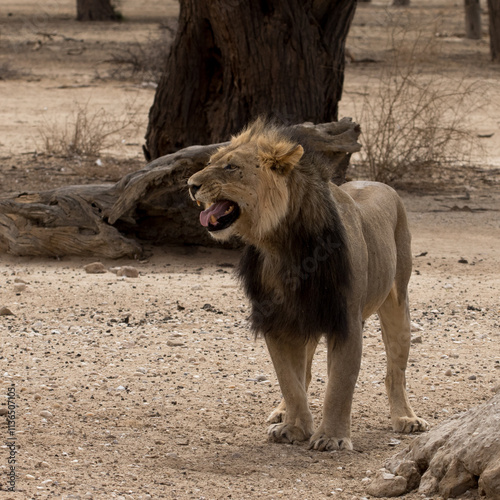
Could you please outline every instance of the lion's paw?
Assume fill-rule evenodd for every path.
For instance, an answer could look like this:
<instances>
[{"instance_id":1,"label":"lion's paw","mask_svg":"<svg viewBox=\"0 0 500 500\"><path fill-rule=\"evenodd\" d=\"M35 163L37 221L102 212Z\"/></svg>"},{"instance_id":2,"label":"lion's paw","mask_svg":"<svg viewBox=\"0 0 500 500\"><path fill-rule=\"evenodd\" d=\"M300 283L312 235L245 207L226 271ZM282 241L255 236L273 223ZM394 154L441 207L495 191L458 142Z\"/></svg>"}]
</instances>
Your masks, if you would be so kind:
<instances>
[{"instance_id":1,"label":"lion's paw","mask_svg":"<svg viewBox=\"0 0 500 500\"><path fill-rule=\"evenodd\" d=\"M268 435L269 439L276 442L287 443L293 443L307 440L311 434L296 426L290 424L284 423L278 423L271 425L268 429Z\"/></svg>"},{"instance_id":2,"label":"lion's paw","mask_svg":"<svg viewBox=\"0 0 500 500\"><path fill-rule=\"evenodd\" d=\"M282 410L278 407L279 408L274 409L269 416L266 421L267 423L271 424L284 422L286 413L286 410Z\"/></svg>"},{"instance_id":3,"label":"lion's paw","mask_svg":"<svg viewBox=\"0 0 500 500\"><path fill-rule=\"evenodd\" d=\"M421 418L415 417L401 417L393 422L393 428L395 432L406 433L423 432L429 430L430 426L428 422Z\"/></svg>"},{"instance_id":4,"label":"lion's paw","mask_svg":"<svg viewBox=\"0 0 500 500\"><path fill-rule=\"evenodd\" d=\"M351 450L354 449L350 438L340 438L328 436L322 433L320 434L316 434L312 436L310 442L309 449L313 449L319 451Z\"/></svg>"}]
</instances>

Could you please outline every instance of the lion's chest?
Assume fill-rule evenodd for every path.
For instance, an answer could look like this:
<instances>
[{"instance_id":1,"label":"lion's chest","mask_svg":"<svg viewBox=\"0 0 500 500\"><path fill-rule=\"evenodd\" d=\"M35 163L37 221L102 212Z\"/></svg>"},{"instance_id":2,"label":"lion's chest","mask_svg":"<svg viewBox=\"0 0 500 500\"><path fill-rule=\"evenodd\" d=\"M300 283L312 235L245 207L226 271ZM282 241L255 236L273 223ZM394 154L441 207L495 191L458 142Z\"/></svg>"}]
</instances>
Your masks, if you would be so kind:
<instances>
[{"instance_id":1,"label":"lion's chest","mask_svg":"<svg viewBox=\"0 0 500 500\"><path fill-rule=\"evenodd\" d=\"M288 246L285 251L275 254L264 253L254 247L248 247L244 253L240 266L240 276L252 305L251 321L254 330L265 335L291 335L300 339L337 334L342 335L345 328L345 297L348 280L348 271L343 250L341 244L332 244L328 238L324 238L320 244L316 238L314 245L308 244L304 245L305 252L294 252L293 246Z\"/></svg>"}]
</instances>

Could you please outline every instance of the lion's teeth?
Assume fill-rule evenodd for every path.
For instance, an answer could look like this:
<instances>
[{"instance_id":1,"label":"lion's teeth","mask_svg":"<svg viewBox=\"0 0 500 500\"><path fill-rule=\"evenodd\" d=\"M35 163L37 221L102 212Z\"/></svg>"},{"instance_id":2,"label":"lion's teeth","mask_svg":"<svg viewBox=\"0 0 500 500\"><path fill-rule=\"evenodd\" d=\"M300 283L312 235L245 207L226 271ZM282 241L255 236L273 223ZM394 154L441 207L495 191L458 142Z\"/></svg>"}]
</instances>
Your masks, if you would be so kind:
<instances>
[{"instance_id":1,"label":"lion's teeth","mask_svg":"<svg viewBox=\"0 0 500 500\"><path fill-rule=\"evenodd\" d=\"M232 205L225 211L224 215L226 215L232 212L234 208L234 205Z\"/></svg>"},{"instance_id":2,"label":"lion's teeth","mask_svg":"<svg viewBox=\"0 0 500 500\"><path fill-rule=\"evenodd\" d=\"M198 200L196 201L198 206L202 205L200 204L202 203Z\"/></svg>"},{"instance_id":3,"label":"lion's teeth","mask_svg":"<svg viewBox=\"0 0 500 500\"><path fill-rule=\"evenodd\" d=\"M213 215L211 215L210 219L210 223L214 225L217 224L217 218Z\"/></svg>"}]
</instances>

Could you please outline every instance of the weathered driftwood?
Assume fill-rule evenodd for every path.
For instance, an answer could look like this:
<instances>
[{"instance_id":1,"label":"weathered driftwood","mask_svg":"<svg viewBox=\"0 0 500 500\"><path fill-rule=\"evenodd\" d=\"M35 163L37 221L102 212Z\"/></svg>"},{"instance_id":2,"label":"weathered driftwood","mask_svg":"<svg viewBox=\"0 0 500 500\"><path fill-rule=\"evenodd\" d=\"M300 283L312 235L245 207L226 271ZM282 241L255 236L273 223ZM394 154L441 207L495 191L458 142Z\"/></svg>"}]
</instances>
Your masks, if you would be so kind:
<instances>
[{"instance_id":1,"label":"weathered driftwood","mask_svg":"<svg viewBox=\"0 0 500 500\"><path fill-rule=\"evenodd\" d=\"M157 159L143 169L127 175L115 184L100 185L71 186L37 193L22 193L0 198L0 251L15 255L59 256L68 255L84 255L107 258L138 257L142 251L141 241L147 240L156 243L214 245L214 241L199 223L199 208L189 199L186 182L191 175L204 167L209 157L221 144L205 146L192 146ZM351 153L360 149L357 139L360 132L358 125L346 118L338 122L315 125L307 124L297 125L309 134L316 149L330 158L332 167L332 180L339 185L343 182Z\"/></svg>"},{"instance_id":2,"label":"weathered driftwood","mask_svg":"<svg viewBox=\"0 0 500 500\"><path fill-rule=\"evenodd\" d=\"M397 496L417 488L422 495L427 497L437 494L444 498L452 498L459 497L469 489L478 488L480 494L492 499L500 499L500 391L491 400L477 407L449 419L427 433L415 439L407 449L403 450L388 461L386 467L394 476L381 474L368 488L368 493L373 496ZM391 489L391 483L401 482L401 489L396 488L396 483ZM392 488L393 494L387 494Z\"/></svg>"}]
</instances>

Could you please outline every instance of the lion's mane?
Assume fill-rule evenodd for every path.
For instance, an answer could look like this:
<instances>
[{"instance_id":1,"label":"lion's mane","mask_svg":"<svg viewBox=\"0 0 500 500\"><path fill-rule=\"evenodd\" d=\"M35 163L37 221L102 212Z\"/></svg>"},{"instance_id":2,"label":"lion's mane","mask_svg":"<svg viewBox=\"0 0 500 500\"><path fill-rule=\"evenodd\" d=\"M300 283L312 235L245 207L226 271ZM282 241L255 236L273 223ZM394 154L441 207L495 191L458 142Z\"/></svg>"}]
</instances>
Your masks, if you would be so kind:
<instances>
[{"instance_id":1,"label":"lion's mane","mask_svg":"<svg viewBox=\"0 0 500 500\"><path fill-rule=\"evenodd\" d=\"M270 243L274 261L272 283L263 265L267 251L249 244L245 249L239 265L239 276L251 303L250 321L253 331L257 334L289 337L302 342L325 335L330 338L334 337L340 341L347 332L346 298L350 279L350 268L345 231L330 191L328 180L329 175L328 160L308 145L308 138L271 124L272 134L261 128L259 133L277 142L285 140L300 144L304 147L304 154L299 162L289 174L288 185L290 210L275 230ZM279 293L273 291L273 285L277 280L281 285Z\"/></svg>"}]
</instances>

